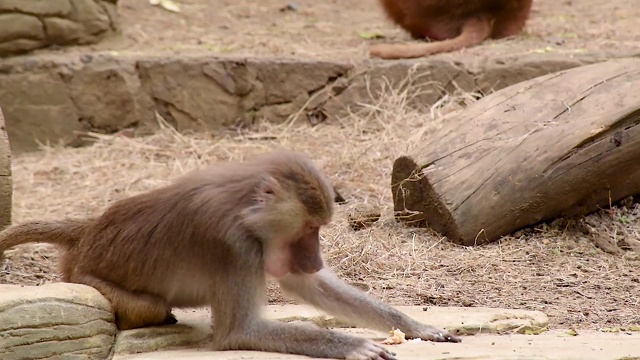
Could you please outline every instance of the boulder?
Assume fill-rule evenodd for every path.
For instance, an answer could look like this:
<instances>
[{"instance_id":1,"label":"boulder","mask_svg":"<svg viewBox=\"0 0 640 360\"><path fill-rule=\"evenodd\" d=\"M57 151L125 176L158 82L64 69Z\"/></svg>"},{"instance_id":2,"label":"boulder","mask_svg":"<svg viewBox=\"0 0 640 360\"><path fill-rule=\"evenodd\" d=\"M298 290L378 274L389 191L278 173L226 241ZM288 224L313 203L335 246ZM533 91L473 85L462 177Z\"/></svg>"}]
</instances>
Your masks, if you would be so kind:
<instances>
[{"instance_id":1,"label":"boulder","mask_svg":"<svg viewBox=\"0 0 640 360\"><path fill-rule=\"evenodd\" d=\"M110 356L117 331L109 302L96 289L84 285L65 283L53 283L39 286L0 285L0 359L7 360L42 359L88 359L104 360Z\"/></svg>"},{"instance_id":2,"label":"boulder","mask_svg":"<svg viewBox=\"0 0 640 360\"><path fill-rule=\"evenodd\" d=\"M0 57L28 52L29 51L54 45L83 45L95 43L119 29L115 0L59 0L53 1L31 0L2 0L0 4Z\"/></svg>"}]
</instances>

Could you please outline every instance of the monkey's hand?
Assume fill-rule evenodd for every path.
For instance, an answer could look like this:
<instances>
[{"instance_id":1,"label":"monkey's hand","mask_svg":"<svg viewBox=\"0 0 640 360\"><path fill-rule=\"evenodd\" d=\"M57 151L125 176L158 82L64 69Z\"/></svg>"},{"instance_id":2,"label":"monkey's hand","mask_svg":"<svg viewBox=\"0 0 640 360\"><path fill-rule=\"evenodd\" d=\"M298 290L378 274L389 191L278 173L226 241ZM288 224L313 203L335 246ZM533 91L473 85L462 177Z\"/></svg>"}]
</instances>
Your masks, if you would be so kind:
<instances>
[{"instance_id":1,"label":"monkey's hand","mask_svg":"<svg viewBox=\"0 0 640 360\"><path fill-rule=\"evenodd\" d=\"M448 331L430 325L422 324L419 328L415 329L412 331L407 331L405 334L407 338L413 339L418 338L424 340L438 342L449 342L458 343L462 341L461 337L455 336Z\"/></svg>"},{"instance_id":2,"label":"monkey's hand","mask_svg":"<svg viewBox=\"0 0 640 360\"><path fill-rule=\"evenodd\" d=\"M302 276L295 275L285 277L280 280L281 289L285 292L326 312L340 318L352 320L355 324L369 328L388 332L390 328L401 329L407 338L418 338L423 340L439 342L461 342L460 338L447 331L415 320L391 306L345 283L329 270L325 268L312 275Z\"/></svg>"},{"instance_id":3,"label":"monkey's hand","mask_svg":"<svg viewBox=\"0 0 640 360\"><path fill-rule=\"evenodd\" d=\"M345 359L350 360L396 360L395 353L391 352L385 348L374 342L368 339L358 339L362 340L362 344L354 350L352 352L348 353Z\"/></svg>"},{"instance_id":4,"label":"monkey's hand","mask_svg":"<svg viewBox=\"0 0 640 360\"><path fill-rule=\"evenodd\" d=\"M354 360L397 360L395 353L369 339L354 336L336 331L320 328L316 325L306 324L282 323L272 321L256 320L248 324L246 328L230 334L220 343L213 347L217 350L254 350L302 355L314 358L324 358Z\"/></svg>"}]
</instances>

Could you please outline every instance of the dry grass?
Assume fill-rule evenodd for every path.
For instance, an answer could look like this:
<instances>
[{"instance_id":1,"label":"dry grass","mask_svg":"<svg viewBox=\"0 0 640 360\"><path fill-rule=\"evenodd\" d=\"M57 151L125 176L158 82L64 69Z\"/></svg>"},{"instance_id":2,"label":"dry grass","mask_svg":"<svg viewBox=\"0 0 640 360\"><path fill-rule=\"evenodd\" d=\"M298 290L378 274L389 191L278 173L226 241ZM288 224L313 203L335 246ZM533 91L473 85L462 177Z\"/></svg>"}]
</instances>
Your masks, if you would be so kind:
<instances>
[{"instance_id":1,"label":"dry grass","mask_svg":"<svg viewBox=\"0 0 640 360\"><path fill-rule=\"evenodd\" d=\"M445 114L454 113L476 99L476 94L453 93L425 113L406 107L407 101L416 94L408 87L387 88L380 94L371 94L376 104L343 119L339 125L299 126L261 124L251 132L240 133L179 135L167 127L151 137L96 136L95 146L78 149L43 148L42 152L17 156L13 164L15 187L14 222L98 214L112 201L160 186L191 169L221 160L240 160L251 155L280 147L306 152L330 175L349 203L339 206L333 224L323 231L323 245L329 264L340 274L351 281L368 283L375 294L394 304L508 307L541 310L550 315L552 326L589 328L640 323L640 275L638 254L630 251L615 255L603 252L592 243L594 237L611 242L638 237L640 210L636 204L595 214L580 222L581 226L544 225L509 236L494 244L475 248L457 246L427 229L410 229L395 223L392 218L390 175L393 160L448 118ZM9 260L0 274L0 283L38 284L55 280L56 251L49 245L28 245L8 252ZM383 218L373 226L357 233L350 229L347 219L350 212L362 204L381 210ZM284 301L276 291L271 289L271 301ZM590 226L591 230L586 234L577 230Z\"/></svg>"}]
</instances>

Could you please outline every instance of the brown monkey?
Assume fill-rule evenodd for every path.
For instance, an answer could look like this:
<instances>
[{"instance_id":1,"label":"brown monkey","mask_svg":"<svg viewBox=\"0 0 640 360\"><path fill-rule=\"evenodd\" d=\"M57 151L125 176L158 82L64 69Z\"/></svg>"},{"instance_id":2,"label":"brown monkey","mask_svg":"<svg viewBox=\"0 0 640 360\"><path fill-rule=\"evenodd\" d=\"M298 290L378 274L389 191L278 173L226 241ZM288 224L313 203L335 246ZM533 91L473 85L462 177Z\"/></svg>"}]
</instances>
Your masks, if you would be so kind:
<instances>
[{"instance_id":1,"label":"brown monkey","mask_svg":"<svg viewBox=\"0 0 640 360\"><path fill-rule=\"evenodd\" d=\"M531 10L532 0L381 0L384 10L392 21L410 33L414 39L427 39L436 41L431 43L397 44L381 44L373 46L370 50L370 56L386 59L415 58L440 53L454 51L477 45L489 38L500 39L518 34L523 28Z\"/></svg>"},{"instance_id":2,"label":"brown monkey","mask_svg":"<svg viewBox=\"0 0 640 360\"><path fill-rule=\"evenodd\" d=\"M118 328L122 330L152 325L177 323L170 308L211 306L214 328L213 343L216 350L257 350L305 355L320 358L393 360L396 355L370 340L312 326L267 321L258 315L265 292L267 274L277 279L285 292L339 317L352 320L357 324L385 331L393 327L402 329L409 337L435 341L460 342L459 338L446 331L416 321L386 304L343 282L325 267L320 251L319 230L332 219L334 192L324 175L304 156L295 152L281 151L262 155L250 161L235 163L220 163L184 176L168 186L115 202L100 217L83 220L65 220L53 222L35 222L11 226L0 234L0 254L9 247L29 242L51 242L63 248L61 262L64 281L89 285L97 289L109 299L114 309Z\"/></svg>"}]
</instances>

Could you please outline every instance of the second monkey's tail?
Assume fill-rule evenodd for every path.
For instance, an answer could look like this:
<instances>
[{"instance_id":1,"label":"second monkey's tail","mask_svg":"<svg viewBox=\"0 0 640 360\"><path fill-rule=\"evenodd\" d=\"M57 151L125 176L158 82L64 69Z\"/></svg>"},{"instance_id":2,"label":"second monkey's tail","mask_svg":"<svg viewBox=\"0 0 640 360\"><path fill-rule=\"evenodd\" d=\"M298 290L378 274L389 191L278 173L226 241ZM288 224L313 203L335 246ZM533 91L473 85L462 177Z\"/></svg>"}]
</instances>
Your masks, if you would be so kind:
<instances>
[{"instance_id":1,"label":"second monkey's tail","mask_svg":"<svg viewBox=\"0 0 640 360\"><path fill-rule=\"evenodd\" d=\"M47 243L59 245L66 249L70 248L80 241L89 223L89 220L83 219L68 219L57 221L35 221L17 225L12 225L8 227L0 233L0 260L4 251L17 245L28 243Z\"/></svg>"},{"instance_id":2,"label":"second monkey's tail","mask_svg":"<svg viewBox=\"0 0 640 360\"><path fill-rule=\"evenodd\" d=\"M405 59L422 57L439 53L450 52L477 45L490 37L492 30L492 21L485 17L479 16L476 18L472 18L466 21L462 28L461 34L455 38L439 41L427 43L397 44L380 44L373 46L370 50L370 56L386 59Z\"/></svg>"}]
</instances>

